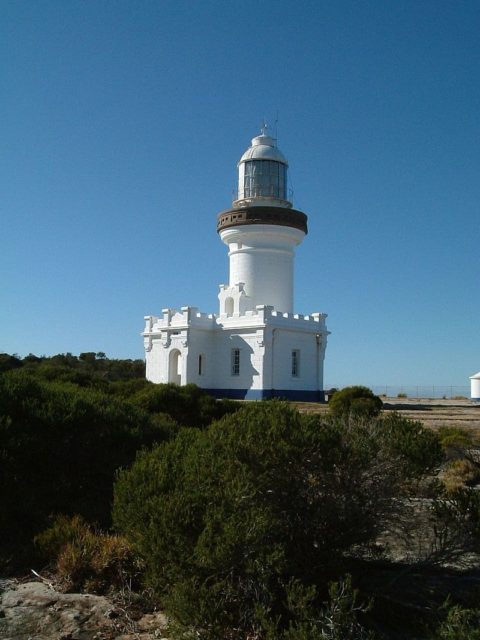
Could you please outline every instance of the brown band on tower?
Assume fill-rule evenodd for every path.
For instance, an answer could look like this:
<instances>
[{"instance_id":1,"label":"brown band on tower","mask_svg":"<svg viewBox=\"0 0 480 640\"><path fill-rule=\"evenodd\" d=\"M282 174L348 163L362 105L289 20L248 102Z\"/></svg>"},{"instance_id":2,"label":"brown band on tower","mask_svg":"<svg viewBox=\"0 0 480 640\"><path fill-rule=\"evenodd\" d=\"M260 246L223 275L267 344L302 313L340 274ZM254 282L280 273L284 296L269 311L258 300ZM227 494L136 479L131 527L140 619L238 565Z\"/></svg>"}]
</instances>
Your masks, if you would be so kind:
<instances>
[{"instance_id":1,"label":"brown band on tower","mask_svg":"<svg viewBox=\"0 0 480 640\"><path fill-rule=\"evenodd\" d=\"M244 225L263 224L283 226L295 228L302 231L306 234L308 233L307 220L307 215L300 211L293 209L269 206L252 206L226 210L217 215L217 232L230 227Z\"/></svg>"}]
</instances>

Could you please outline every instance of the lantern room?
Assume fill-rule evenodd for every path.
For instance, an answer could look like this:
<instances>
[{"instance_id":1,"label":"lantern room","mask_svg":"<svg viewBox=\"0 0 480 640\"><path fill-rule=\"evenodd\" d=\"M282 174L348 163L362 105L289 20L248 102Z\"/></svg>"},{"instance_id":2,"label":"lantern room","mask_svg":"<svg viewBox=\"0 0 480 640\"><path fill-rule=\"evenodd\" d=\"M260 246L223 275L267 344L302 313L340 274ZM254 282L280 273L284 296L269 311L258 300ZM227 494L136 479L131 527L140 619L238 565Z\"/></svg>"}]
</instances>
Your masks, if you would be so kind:
<instances>
[{"instance_id":1,"label":"lantern room","mask_svg":"<svg viewBox=\"0 0 480 640\"><path fill-rule=\"evenodd\" d=\"M234 203L234 207L246 203L250 205L265 205L267 201L274 201L275 206L291 207L293 203L289 201L287 177L288 162L276 145L276 139L267 134L265 124L260 135L252 139L251 145L242 156L238 164L238 198Z\"/></svg>"}]
</instances>

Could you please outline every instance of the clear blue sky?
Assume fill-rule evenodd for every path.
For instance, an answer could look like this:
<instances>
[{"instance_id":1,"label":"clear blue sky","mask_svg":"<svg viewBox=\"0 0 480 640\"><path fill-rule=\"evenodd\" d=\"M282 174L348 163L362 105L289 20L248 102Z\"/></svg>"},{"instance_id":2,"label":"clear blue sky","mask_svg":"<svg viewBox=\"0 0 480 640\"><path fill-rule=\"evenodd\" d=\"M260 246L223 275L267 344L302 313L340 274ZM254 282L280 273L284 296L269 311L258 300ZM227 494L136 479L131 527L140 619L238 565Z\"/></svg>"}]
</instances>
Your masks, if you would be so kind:
<instances>
[{"instance_id":1,"label":"clear blue sky","mask_svg":"<svg viewBox=\"0 0 480 640\"><path fill-rule=\"evenodd\" d=\"M215 233L216 213L230 206L238 160L265 117L272 122L279 111L278 144L289 160L295 206L308 213L310 233L296 255L296 311L326 311L331 334L325 362L326 384L468 384L468 376L480 369L479 223L480 180L480 2L459 0L197 1L4 0L0 5L0 166L1 272L0 351L51 355L59 352L105 351L109 357L143 357L143 315L160 314L162 307L191 305L216 313L218 285L228 279L227 252Z\"/></svg>"}]
</instances>

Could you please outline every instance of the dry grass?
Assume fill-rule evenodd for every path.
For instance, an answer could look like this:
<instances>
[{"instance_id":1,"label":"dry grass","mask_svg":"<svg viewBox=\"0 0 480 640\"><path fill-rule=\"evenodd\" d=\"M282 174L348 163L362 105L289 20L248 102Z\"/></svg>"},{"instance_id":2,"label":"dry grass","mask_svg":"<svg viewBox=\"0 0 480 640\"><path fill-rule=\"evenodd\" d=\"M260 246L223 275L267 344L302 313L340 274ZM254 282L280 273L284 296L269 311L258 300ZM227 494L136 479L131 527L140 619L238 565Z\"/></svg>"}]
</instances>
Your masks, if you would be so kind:
<instances>
[{"instance_id":1,"label":"dry grass","mask_svg":"<svg viewBox=\"0 0 480 640\"><path fill-rule=\"evenodd\" d=\"M54 521L51 527L36 537L35 541L38 548L48 560L55 559L55 571L64 591L84 590L96 593L105 593L110 587L122 588L125 582L135 580L139 576L141 568L131 546L124 537L105 533L98 531L89 525L79 516L72 517L58 516Z\"/></svg>"},{"instance_id":2,"label":"dry grass","mask_svg":"<svg viewBox=\"0 0 480 640\"><path fill-rule=\"evenodd\" d=\"M449 400L420 398L391 398L381 397L384 404L383 412L390 412L395 411L408 418L422 422L426 426L436 429L449 426L463 427L468 430L480 441L480 403L473 403L467 399L453 399ZM302 413L315 413L324 414L328 412L328 404L296 402L292 404Z\"/></svg>"},{"instance_id":3,"label":"dry grass","mask_svg":"<svg viewBox=\"0 0 480 640\"><path fill-rule=\"evenodd\" d=\"M472 486L478 483L480 479L480 468L467 459L459 459L455 460L452 460L443 472L440 477L446 489L449 493L465 486Z\"/></svg>"}]
</instances>

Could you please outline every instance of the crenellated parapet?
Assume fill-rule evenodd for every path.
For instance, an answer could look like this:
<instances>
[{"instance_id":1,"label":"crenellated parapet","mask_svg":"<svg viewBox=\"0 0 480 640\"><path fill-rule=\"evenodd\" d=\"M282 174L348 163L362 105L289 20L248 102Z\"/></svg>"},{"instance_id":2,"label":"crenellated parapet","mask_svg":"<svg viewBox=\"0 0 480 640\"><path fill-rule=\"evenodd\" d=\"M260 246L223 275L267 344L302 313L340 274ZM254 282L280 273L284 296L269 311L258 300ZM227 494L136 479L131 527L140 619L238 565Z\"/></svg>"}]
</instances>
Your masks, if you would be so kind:
<instances>
[{"instance_id":1,"label":"crenellated parapet","mask_svg":"<svg viewBox=\"0 0 480 640\"><path fill-rule=\"evenodd\" d=\"M188 328L192 326L201 326L207 328L212 327L216 318L215 314L210 314L199 312L197 307L185 306L179 311L173 308L168 308L162 309L162 316L144 316L145 326L143 335L169 329L175 330L176 329Z\"/></svg>"}]
</instances>

